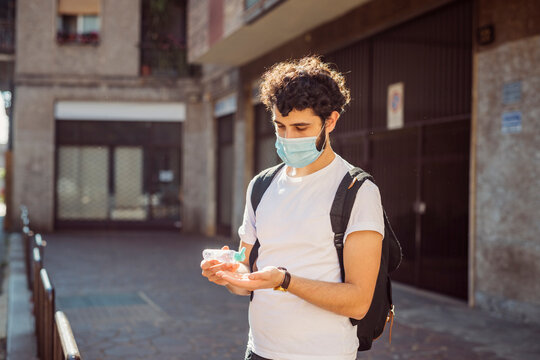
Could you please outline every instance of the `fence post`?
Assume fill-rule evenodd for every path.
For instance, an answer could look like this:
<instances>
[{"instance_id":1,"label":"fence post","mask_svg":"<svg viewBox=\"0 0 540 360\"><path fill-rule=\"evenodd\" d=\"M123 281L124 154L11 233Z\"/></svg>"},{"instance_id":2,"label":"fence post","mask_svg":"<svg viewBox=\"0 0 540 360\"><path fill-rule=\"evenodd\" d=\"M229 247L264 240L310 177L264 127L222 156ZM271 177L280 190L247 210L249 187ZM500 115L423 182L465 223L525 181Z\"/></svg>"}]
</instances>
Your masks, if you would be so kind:
<instances>
[{"instance_id":1,"label":"fence post","mask_svg":"<svg viewBox=\"0 0 540 360\"><path fill-rule=\"evenodd\" d=\"M39 279L42 266L42 261L39 250L38 248L34 247L33 252L33 309L35 320L35 330L38 341L37 354L40 359L42 359L42 353L39 339L41 338L41 316L40 312L41 306L41 297L40 284Z\"/></svg>"},{"instance_id":2,"label":"fence post","mask_svg":"<svg viewBox=\"0 0 540 360\"><path fill-rule=\"evenodd\" d=\"M45 268L42 268L40 272L42 299L42 306L40 310L42 318L42 338L43 360L53 360L53 331L54 323L55 301L55 292L47 272Z\"/></svg>"},{"instance_id":3,"label":"fence post","mask_svg":"<svg viewBox=\"0 0 540 360\"><path fill-rule=\"evenodd\" d=\"M68 319L62 311L56 311L55 315L54 340L53 348L54 350L54 360L82 360L70 326Z\"/></svg>"},{"instance_id":4,"label":"fence post","mask_svg":"<svg viewBox=\"0 0 540 360\"><path fill-rule=\"evenodd\" d=\"M27 285L29 290L33 290L32 273L32 256L31 251L30 240L33 235L33 233L28 226L23 226L23 246L25 262L25 266L27 279Z\"/></svg>"}]
</instances>

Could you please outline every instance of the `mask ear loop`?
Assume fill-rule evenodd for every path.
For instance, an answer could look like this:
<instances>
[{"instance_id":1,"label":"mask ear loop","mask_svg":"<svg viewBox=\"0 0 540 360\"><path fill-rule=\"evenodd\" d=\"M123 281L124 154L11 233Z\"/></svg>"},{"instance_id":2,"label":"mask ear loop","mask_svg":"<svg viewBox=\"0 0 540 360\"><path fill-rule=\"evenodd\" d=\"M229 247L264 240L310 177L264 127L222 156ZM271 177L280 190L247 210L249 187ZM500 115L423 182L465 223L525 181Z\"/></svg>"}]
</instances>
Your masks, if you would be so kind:
<instances>
[{"instance_id":1,"label":"mask ear loop","mask_svg":"<svg viewBox=\"0 0 540 360\"><path fill-rule=\"evenodd\" d=\"M326 132L325 134L325 140L322 146L320 151L324 151L326 145L327 139ZM321 132L320 131L319 135L323 132L325 132L326 128L326 121L324 121L323 124Z\"/></svg>"}]
</instances>

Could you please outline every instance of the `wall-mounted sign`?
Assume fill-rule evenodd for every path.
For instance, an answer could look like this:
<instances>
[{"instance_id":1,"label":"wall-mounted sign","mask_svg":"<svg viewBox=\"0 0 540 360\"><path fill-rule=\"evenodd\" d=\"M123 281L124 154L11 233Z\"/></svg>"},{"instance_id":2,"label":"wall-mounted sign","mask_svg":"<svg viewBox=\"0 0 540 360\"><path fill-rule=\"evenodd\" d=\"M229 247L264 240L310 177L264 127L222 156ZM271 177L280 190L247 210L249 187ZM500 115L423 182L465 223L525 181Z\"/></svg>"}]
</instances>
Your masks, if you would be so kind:
<instances>
[{"instance_id":1,"label":"wall-mounted sign","mask_svg":"<svg viewBox=\"0 0 540 360\"><path fill-rule=\"evenodd\" d=\"M404 101L404 82L399 82L388 86L387 111L387 129L395 129L402 128L404 123L403 115Z\"/></svg>"},{"instance_id":2,"label":"wall-mounted sign","mask_svg":"<svg viewBox=\"0 0 540 360\"><path fill-rule=\"evenodd\" d=\"M503 86L503 95L502 93L503 100L503 104L509 104L516 103L520 101L521 101L521 81L516 81L518 82L505 83Z\"/></svg>"},{"instance_id":3,"label":"wall-mounted sign","mask_svg":"<svg viewBox=\"0 0 540 360\"><path fill-rule=\"evenodd\" d=\"M62 100L55 103L54 111L54 115L57 120L77 120L100 121L152 121L181 122L186 120L186 104L179 102L113 102L91 101L80 101Z\"/></svg>"},{"instance_id":4,"label":"wall-mounted sign","mask_svg":"<svg viewBox=\"0 0 540 360\"><path fill-rule=\"evenodd\" d=\"M214 109L214 115L215 117L219 117L235 113L237 109L237 101L236 94L232 94L228 96L221 99L216 102Z\"/></svg>"},{"instance_id":5,"label":"wall-mounted sign","mask_svg":"<svg viewBox=\"0 0 540 360\"><path fill-rule=\"evenodd\" d=\"M159 173L159 181L162 182L172 182L174 179L174 174L172 170L160 170Z\"/></svg>"},{"instance_id":6,"label":"wall-mounted sign","mask_svg":"<svg viewBox=\"0 0 540 360\"><path fill-rule=\"evenodd\" d=\"M522 128L522 115L521 111L513 111L511 112L506 112L502 114L502 123L501 130L503 134L516 133L521 132Z\"/></svg>"},{"instance_id":7,"label":"wall-mounted sign","mask_svg":"<svg viewBox=\"0 0 540 360\"><path fill-rule=\"evenodd\" d=\"M494 26L493 24L489 24L478 28L477 33L477 40L480 46L481 45L487 45L491 44L494 40L495 36Z\"/></svg>"}]
</instances>

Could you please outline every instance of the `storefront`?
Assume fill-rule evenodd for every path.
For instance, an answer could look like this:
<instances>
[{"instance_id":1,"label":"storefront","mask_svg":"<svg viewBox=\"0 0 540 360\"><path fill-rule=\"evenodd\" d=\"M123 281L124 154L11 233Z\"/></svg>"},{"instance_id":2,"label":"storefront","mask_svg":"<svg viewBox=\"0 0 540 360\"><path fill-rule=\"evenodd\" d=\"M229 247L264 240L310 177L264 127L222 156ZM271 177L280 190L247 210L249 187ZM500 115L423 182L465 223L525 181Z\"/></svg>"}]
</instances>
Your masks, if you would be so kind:
<instances>
[{"instance_id":1,"label":"storefront","mask_svg":"<svg viewBox=\"0 0 540 360\"><path fill-rule=\"evenodd\" d=\"M55 228L81 227L116 228L142 227L147 228L181 228L181 149L183 104L145 104L82 102L58 102L56 110Z\"/></svg>"}]
</instances>

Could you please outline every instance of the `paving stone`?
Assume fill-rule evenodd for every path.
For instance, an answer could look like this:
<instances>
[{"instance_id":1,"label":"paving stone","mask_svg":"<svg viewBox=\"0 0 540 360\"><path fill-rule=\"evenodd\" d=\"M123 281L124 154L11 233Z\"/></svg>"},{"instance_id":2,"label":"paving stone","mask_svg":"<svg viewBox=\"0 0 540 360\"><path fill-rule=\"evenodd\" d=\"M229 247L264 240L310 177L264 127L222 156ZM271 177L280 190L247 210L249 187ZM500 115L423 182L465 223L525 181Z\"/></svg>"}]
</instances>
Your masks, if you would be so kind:
<instances>
[{"instance_id":1,"label":"paving stone","mask_svg":"<svg viewBox=\"0 0 540 360\"><path fill-rule=\"evenodd\" d=\"M137 356L144 356L148 358L152 358L152 355L157 353L156 349L152 347L148 344L140 343L142 344L129 344L123 345L125 344L118 345L109 349L105 350L105 356L117 356L126 359Z\"/></svg>"},{"instance_id":2,"label":"paving stone","mask_svg":"<svg viewBox=\"0 0 540 360\"><path fill-rule=\"evenodd\" d=\"M58 296L67 298L77 296L81 299L95 299L91 306L75 306L65 310L82 354L85 360L146 359L216 360L243 359L247 339L249 298L232 295L220 287L211 284L201 276L199 267L201 252L204 248L222 246L216 239L166 232L107 232L95 233L75 232L46 235L48 243L45 256L46 265ZM392 344L388 340L388 328L374 344L371 351L359 353L358 359L387 360L451 360L527 360L539 358L540 327L500 320L456 300L433 297L396 283L393 291L397 312L392 331ZM111 294L126 294L122 304L110 304L102 299L111 299Z\"/></svg>"}]
</instances>

